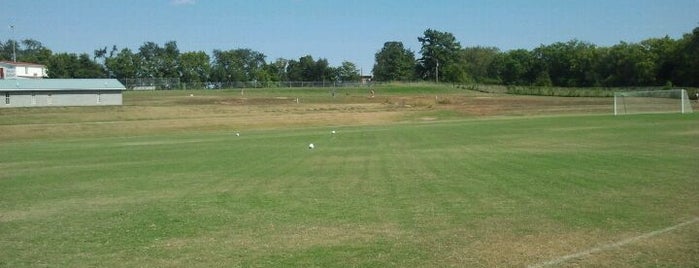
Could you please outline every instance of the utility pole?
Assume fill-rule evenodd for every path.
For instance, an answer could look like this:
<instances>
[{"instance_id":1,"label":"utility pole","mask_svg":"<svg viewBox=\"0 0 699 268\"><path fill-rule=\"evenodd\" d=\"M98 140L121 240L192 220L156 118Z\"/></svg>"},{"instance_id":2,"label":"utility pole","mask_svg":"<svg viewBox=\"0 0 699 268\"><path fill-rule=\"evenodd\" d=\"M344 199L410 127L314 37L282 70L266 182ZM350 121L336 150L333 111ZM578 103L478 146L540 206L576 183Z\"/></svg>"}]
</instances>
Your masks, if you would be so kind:
<instances>
[{"instance_id":1,"label":"utility pole","mask_svg":"<svg viewBox=\"0 0 699 268\"><path fill-rule=\"evenodd\" d=\"M16 49L17 41L15 40L13 40L13 62L16 62ZM10 29L12 32L12 36L14 39L14 30L15 26L14 25L10 25Z\"/></svg>"},{"instance_id":2,"label":"utility pole","mask_svg":"<svg viewBox=\"0 0 699 268\"><path fill-rule=\"evenodd\" d=\"M436 64L436 68L434 69L436 69L435 73L436 79L436 83L439 83L439 62L437 59Z\"/></svg>"}]
</instances>

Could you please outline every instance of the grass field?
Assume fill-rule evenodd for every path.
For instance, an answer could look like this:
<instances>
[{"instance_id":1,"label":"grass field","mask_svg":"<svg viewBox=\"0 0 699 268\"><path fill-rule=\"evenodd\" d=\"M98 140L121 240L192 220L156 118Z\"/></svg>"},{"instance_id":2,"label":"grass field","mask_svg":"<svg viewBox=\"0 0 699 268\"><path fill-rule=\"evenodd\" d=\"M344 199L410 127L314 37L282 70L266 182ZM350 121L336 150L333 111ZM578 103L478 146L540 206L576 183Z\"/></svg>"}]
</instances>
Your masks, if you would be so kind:
<instances>
[{"instance_id":1,"label":"grass field","mask_svg":"<svg viewBox=\"0 0 699 268\"><path fill-rule=\"evenodd\" d=\"M222 91L126 92L124 107L76 107L0 110L0 267L505 267L547 266L558 267L696 267L699 255L699 113L611 116L610 98L567 98L510 96L424 86L379 88L377 97L369 99L363 89L343 89L333 99L325 89Z\"/></svg>"}]
</instances>

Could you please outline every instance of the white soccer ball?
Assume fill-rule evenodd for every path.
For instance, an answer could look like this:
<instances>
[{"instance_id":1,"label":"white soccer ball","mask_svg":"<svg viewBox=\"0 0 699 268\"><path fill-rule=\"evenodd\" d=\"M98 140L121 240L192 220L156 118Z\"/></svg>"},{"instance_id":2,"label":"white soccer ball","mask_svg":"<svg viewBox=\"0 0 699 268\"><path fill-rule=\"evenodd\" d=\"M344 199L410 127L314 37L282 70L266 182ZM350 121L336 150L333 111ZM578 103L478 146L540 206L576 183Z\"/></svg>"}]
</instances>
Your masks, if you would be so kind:
<instances>
[{"instance_id":1,"label":"white soccer ball","mask_svg":"<svg viewBox=\"0 0 699 268\"><path fill-rule=\"evenodd\" d=\"M332 130L331 133L334 134L337 132L334 130Z\"/></svg>"},{"instance_id":2,"label":"white soccer ball","mask_svg":"<svg viewBox=\"0 0 699 268\"><path fill-rule=\"evenodd\" d=\"M238 132L237 131L235 135L237 136L240 136L240 133Z\"/></svg>"},{"instance_id":3,"label":"white soccer ball","mask_svg":"<svg viewBox=\"0 0 699 268\"><path fill-rule=\"evenodd\" d=\"M308 146L309 149L314 149L315 147L313 143L310 143Z\"/></svg>"}]
</instances>

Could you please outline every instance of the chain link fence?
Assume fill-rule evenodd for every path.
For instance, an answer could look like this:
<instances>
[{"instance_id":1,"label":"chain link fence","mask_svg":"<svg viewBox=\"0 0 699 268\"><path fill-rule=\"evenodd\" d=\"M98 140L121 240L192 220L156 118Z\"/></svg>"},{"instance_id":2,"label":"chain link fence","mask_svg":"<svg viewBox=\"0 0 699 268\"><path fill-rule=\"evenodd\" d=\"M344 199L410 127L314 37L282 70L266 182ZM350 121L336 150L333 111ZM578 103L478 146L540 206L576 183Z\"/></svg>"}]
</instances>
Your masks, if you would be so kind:
<instances>
[{"instance_id":1,"label":"chain link fence","mask_svg":"<svg viewBox=\"0 0 699 268\"><path fill-rule=\"evenodd\" d=\"M117 79L129 90L170 90L193 89L227 89L250 88L304 88L311 87L318 88L347 87L369 87L376 83L372 81L357 81L347 82L325 81L241 81L219 82L182 82L177 78L126 78L124 79Z\"/></svg>"}]
</instances>

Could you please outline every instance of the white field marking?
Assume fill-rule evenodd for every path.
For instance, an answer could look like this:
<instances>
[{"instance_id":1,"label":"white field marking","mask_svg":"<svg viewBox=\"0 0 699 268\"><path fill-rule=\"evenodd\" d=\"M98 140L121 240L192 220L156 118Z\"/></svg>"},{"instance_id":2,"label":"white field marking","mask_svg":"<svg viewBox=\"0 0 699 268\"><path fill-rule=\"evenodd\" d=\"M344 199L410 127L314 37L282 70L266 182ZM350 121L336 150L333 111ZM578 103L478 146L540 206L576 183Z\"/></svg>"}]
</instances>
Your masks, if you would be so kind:
<instances>
[{"instance_id":1,"label":"white field marking","mask_svg":"<svg viewBox=\"0 0 699 268\"><path fill-rule=\"evenodd\" d=\"M528 267L533 268L538 268L553 265L559 264L565 262L569 260L578 258L595 253L608 250L614 249L640 240L645 239L659 235L668 232L672 231L687 225L699 222L699 217L696 217L691 220L672 226L666 228L623 240L613 243L593 248L577 253L564 256L545 262L533 265L529 265Z\"/></svg>"}]
</instances>

